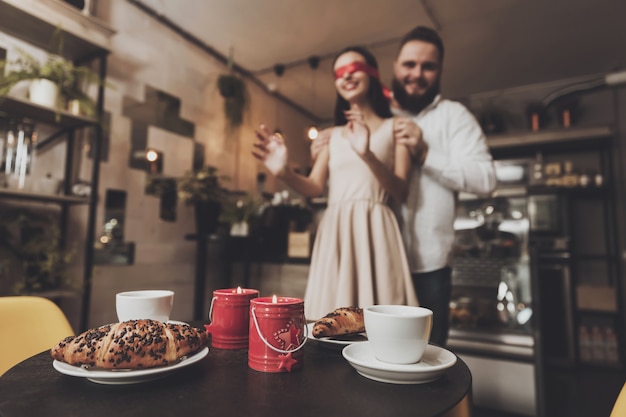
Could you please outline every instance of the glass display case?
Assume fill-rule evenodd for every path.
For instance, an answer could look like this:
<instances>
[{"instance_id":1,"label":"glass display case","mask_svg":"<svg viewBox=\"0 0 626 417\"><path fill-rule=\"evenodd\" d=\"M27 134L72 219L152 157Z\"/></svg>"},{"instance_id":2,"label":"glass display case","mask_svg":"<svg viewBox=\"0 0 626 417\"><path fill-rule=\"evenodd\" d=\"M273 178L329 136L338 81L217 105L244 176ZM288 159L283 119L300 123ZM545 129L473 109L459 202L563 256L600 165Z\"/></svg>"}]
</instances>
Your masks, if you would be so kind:
<instances>
[{"instance_id":1,"label":"glass display case","mask_svg":"<svg viewBox=\"0 0 626 417\"><path fill-rule=\"evenodd\" d=\"M529 256L529 233L528 198L525 187L516 187L508 190L506 194L487 198L462 196L457 205L457 218L455 222L455 255L453 267L453 291L450 312L451 329L450 334L451 344L455 345L464 340L476 349L507 355L533 356L531 275Z\"/></svg>"}]
</instances>

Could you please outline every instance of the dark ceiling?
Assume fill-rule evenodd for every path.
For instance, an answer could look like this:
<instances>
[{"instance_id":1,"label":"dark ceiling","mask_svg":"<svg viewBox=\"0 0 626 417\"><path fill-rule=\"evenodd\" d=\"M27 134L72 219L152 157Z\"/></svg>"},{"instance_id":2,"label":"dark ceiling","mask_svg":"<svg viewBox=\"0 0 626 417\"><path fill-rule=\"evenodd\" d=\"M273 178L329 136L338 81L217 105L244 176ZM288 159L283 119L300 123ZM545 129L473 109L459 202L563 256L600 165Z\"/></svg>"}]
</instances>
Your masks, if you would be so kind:
<instances>
[{"instance_id":1,"label":"dark ceiling","mask_svg":"<svg viewBox=\"0 0 626 417\"><path fill-rule=\"evenodd\" d=\"M602 74L626 68L626 0L458 0L265 0L261 1L239 0L132 0L183 29L225 57L232 51L235 64L268 88L320 120L331 120L335 96L330 69L332 56L347 45L359 44L369 46L380 62L382 80L388 84L399 37L414 26L420 24L438 28L446 45L443 91L448 97L463 97L476 93L535 83L582 76ZM317 69L312 69L307 61L310 56L320 56L321 62ZM285 70L280 78L273 69L276 64L284 64Z\"/></svg>"}]
</instances>

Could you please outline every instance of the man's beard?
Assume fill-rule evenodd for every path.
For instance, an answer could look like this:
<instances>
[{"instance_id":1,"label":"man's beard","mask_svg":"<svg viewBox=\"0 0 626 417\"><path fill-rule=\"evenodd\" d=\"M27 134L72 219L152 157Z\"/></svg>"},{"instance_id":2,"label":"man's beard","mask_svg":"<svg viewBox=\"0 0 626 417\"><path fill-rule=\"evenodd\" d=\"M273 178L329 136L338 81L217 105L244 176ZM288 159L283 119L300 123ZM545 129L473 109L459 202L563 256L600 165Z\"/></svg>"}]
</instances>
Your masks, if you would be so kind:
<instances>
[{"instance_id":1,"label":"man's beard","mask_svg":"<svg viewBox=\"0 0 626 417\"><path fill-rule=\"evenodd\" d=\"M407 93L402 82L398 80L394 77L392 81L393 98L400 106L404 110L412 114L418 114L431 103L439 93L440 89L440 85L438 81L426 90L428 91L421 95L411 95Z\"/></svg>"}]
</instances>

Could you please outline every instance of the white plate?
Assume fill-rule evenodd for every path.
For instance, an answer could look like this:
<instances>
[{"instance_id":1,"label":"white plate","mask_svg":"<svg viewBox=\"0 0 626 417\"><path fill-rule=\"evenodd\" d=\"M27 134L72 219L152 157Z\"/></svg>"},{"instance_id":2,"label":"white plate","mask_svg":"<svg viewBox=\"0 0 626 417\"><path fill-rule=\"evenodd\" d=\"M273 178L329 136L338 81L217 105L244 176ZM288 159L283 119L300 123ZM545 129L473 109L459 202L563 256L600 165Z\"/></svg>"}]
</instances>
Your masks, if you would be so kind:
<instances>
[{"instance_id":1,"label":"white plate","mask_svg":"<svg viewBox=\"0 0 626 417\"><path fill-rule=\"evenodd\" d=\"M358 373L367 378L381 382L397 384L418 384L431 382L442 376L445 371L456 363L457 359L455 355L449 351L440 347L432 345L428 345L422 358L419 363L404 365L392 364L379 361L375 356L370 344L368 343L351 344L344 348L342 354L357 371Z\"/></svg>"},{"instance_id":2,"label":"white plate","mask_svg":"<svg viewBox=\"0 0 626 417\"><path fill-rule=\"evenodd\" d=\"M166 376L170 373L193 364L204 358L208 354L209 348L205 348L175 364L153 368L134 370L106 370L101 368L95 369L87 369L80 366L73 366L57 360L53 360L53 367L61 373L66 375L86 378L91 381L96 383L113 385L141 383Z\"/></svg>"},{"instance_id":3,"label":"white plate","mask_svg":"<svg viewBox=\"0 0 626 417\"><path fill-rule=\"evenodd\" d=\"M355 343L367 342L367 338L365 333L359 333L354 335L339 337L327 337L317 338L313 336L313 328L315 323L307 323L307 330L308 332L307 337L310 339L320 343L331 347L335 347L342 348L346 346Z\"/></svg>"}]
</instances>

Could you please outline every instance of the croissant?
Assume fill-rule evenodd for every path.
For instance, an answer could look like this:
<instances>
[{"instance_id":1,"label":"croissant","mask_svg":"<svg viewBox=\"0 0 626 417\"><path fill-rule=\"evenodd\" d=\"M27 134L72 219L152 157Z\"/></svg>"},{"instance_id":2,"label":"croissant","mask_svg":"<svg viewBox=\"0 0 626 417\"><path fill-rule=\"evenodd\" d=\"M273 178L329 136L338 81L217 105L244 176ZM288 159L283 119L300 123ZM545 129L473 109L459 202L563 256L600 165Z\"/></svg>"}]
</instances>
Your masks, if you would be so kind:
<instances>
[{"instance_id":1,"label":"croissant","mask_svg":"<svg viewBox=\"0 0 626 417\"><path fill-rule=\"evenodd\" d=\"M354 307L344 307L336 309L314 323L312 335L317 338L324 337L360 333L365 331L363 312L362 308Z\"/></svg>"},{"instance_id":2,"label":"croissant","mask_svg":"<svg viewBox=\"0 0 626 417\"><path fill-rule=\"evenodd\" d=\"M205 331L192 327L187 324L168 324L152 320L131 320L124 322L106 325L88 330L76 336L71 336L64 339L51 349L52 358L76 366L83 366L96 367L107 369L138 369L155 367L169 364L178 361L184 356L197 352L208 344L208 335Z\"/></svg>"}]
</instances>

